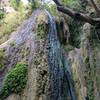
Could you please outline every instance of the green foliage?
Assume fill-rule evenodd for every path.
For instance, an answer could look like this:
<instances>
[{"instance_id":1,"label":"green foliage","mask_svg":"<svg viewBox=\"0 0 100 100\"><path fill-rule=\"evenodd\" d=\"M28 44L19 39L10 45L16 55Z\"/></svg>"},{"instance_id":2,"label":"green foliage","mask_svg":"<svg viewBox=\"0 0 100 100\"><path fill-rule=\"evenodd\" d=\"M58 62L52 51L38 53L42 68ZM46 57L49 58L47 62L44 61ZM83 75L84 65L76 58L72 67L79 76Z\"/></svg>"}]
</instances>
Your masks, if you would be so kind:
<instances>
[{"instance_id":1,"label":"green foliage","mask_svg":"<svg viewBox=\"0 0 100 100\"><path fill-rule=\"evenodd\" d=\"M37 0L35 0L34 3L32 2L29 3L29 9L33 10L38 8L40 5L39 1Z\"/></svg>"},{"instance_id":2,"label":"green foliage","mask_svg":"<svg viewBox=\"0 0 100 100\"><path fill-rule=\"evenodd\" d=\"M20 5L21 1L19 0L10 0L10 3L12 7L16 10L18 10L18 8Z\"/></svg>"},{"instance_id":3,"label":"green foliage","mask_svg":"<svg viewBox=\"0 0 100 100\"><path fill-rule=\"evenodd\" d=\"M57 16L59 14L57 9L56 6L51 4L52 5L49 5L45 4L44 7L46 9L52 14L50 15Z\"/></svg>"},{"instance_id":4,"label":"green foliage","mask_svg":"<svg viewBox=\"0 0 100 100\"><path fill-rule=\"evenodd\" d=\"M5 78L3 87L0 93L0 97L3 99L12 93L20 93L25 87L27 80L27 76L26 78L27 74L27 65L23 63L20 63L16 64L15 68L14 68L10 71L8 73Z\"/></svg>"},{"instance_id":5,"label":"green foliage","mask_svg":"<svg viewBox=\"0 0 100 100\"><path fill-rule=\"evenodd\" d=\"M79 0L62 0L63 4L77 10L80 10L81 6L79 3Z\"/></svg>"},{"instance_id":6,"label":"green foliage","mask_svg":"<svg viewBox=\"0 0 100 100\"><path fill-rule=\"evenodd\" d=\"M43 39L46 35L46 34L48 31L48 21L47 17L44 12L40 12L42 13L38 16L36 22L37 20L37 27L36 32L39 39Z\"/></svg>"},{"instance_id":7,"label":"green foliage","mask_svg":"<svg viewBox=\"0 0 100 100\"><path fill-rule=\"evenodd\" d=\"M6 13L2 10L4 9L0 9L0 20L4 18L5 14Z\"/></svg>"},{"instance_id":8,"label":"green foliage","mask_svg":"<svg viewBox=\"0 0 100 100\"><path fill-rule=\"evenodd\" d=\"M70 45L64 45L63 47L66 52L68 52L74 49L74 47Z\"/></svg>"},{"instance_id":9,"label":"green foliage","mask_svg":"<svg viewBox=\"0 0 100 100\"><path fill-rule=\"evenodd\" d=\"M27 9L28 5L24 5L22 1L21 3L21 0L10 0L10 3L13 8L18 11L22 13L23 15ZM24 12L24 13L23 14L23 12Z\"/></svg>"},{"instance_id":10,"label":"green foliage","mask_svg":"<svg viewBox=\"0 0 100 100\"><path fill-rule=\"evenodd\" d=\"M4 65L6 60L6 55L5 57L4 49L0 49L0 70L3 70L4 69Z\"/></svg>"},{"instance_id":11,"label":"green foliage","mask_svg":"<svg viewBox=\"0 0 100 100\"><path fill-rule=\"evenodd\" d=\"M69 39L69 43L73 46L78 47L80 46L81 38L82 30L81 32L82 23L78 22L76 22L73 18L69 23L69 28L71 35Z\"/></svg>"}]
</instances>

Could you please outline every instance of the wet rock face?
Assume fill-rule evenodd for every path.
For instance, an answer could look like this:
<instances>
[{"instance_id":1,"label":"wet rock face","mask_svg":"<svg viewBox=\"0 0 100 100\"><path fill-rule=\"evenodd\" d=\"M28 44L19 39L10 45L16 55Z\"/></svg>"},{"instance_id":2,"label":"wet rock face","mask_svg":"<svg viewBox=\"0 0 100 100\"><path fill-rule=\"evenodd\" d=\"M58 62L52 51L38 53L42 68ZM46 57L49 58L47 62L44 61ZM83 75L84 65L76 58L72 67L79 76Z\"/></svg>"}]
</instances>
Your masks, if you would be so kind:
<instances>
[{"instance_id":1,"label":"wet rock face","mask_svg":"<svg viewBox=\"0 0 100 100\"><path fill-rule=\"evenodd\" d=\"M1 50L2 49L4 48L5 50L4 54L5 53L9 59L6 60L7 64L4 67L4 71L3 69L2 74L0 71L0 81L1 89L3 86L3 81L8 71L12 69L17 62L24 62L28 64L28 78L26 87L20 95L18 94L13 94L8 97L7 100L42 100L40 99L46 100L43 98L45 98L48 92L48 79L47 58L47 52L46 50L47 46L46 35L43 34L42 38L40 38L40 37L36 30L38 29L38 24L41 24L38 22L39 23L35 22L38 21L37 15L39 17L38 15L44 15L41 21L41 18L40 21L41 22L45 25L47 23L43 22L47 20L43 18L46 16L42 10L36 10L38 11L34 12L32 16L19 28L17 32L13 33L8 41L3 44L0 45ZM41 30L44 31L45 31L45 29ZM35 24L37 23L37 25ZM0 99L1 100L1 97Z\"/></svg>"},{"instance_id":2,"label":"wet rock face","mask_svg":"<svg viewBox=\"0 0 100 100\"><path fill-rule=\"evenodd\" d=\"M69 53L69 58L71 66L72 74L74 82L76 92L78 99L79 100L84 100L86 96L86 91L87 91L86 87L86 83L84 78L85 66L83 60L82 53L81 55L81 50L80 49L76 49L72 51Z\"/></svg>"},{"instance_id":3,"label":"wet rock face","mask_svg":"<svg viewBox=\"0 0 100 100\"><path fill-rule=\"evenodd\" d=\"M39 100L41 98L44 100L43 98L45 98L48 92L48 75L47 66L48 68L47 64L47 60L46 49L45 50L46 46L46 41L41 41L41 42L37 40L35 42L35 48L30 49L33 50L29 53L31 53L30 55L29 64L28 79L26 87L23 94L22 93L21 100Z\"/></svg>"},{"instance_id":4,"label":"wet rock face","mask_svg":"<svg viewBox=\"0 0 100 100\"><path fill-rule=\"evenodd\" d=\"M90 33L91 31L91 25L87 23L83 26L83 35L81 41L81 47L80 49L76 49L70 52L69 55L70 62L72 67L71 70L72 68L73 77L75 85L78 98L78 100L83 100L87 98L87 99L92 100L99 100L100 97L99 92L100 94L100 89L99 85L96 84L98 84L98 80L100 80L96 77L98 77L98 73L97 68L100 72L100 69L98 69L98 63L99 65L98 59L99 61L100 57L98 50L100 50L100 45L98 45L98 42L93 43L90 39L92 33Z\"/></svg>"},{"instance_id":5,"label":"wet rock face","mask_svg":"<svg viewBox=\"0 0 100 100\"><path fill-rule=\"evenodd\" d=\"M6 51L5 51L9 59L8 69L5 66L5 70L7 70L3 73L4 75L3 77L1 76L3 80L0 82L2 83L6 74L7 74L8 70L9 70L13 69L12 68L17 62L22 61L27 63L28 65L28 75L27 84L24 90L19 94L11 94L6 100L47 100L53 100L54 98L54 96L60 96L56 98L62 99L61 100L67 96L67 95L66 91L64 94L64 90L68 91L67 90L67 84L66 84L67 80L64 84L64 79L65 81L64 70L61 60L62 60L60 54L61 53L60 50L59 46L60 46L58 41L57 39L56 28L57 27L53 28L54 21L53 23L53 19L50 23L51 26L49 27L50 29L49 31L48 29L48 23L47 14L43 12L45 11L39 10L37 10L28 20L28 21L24 23L18 31L18 32L10 36L12 37L5 43L1 45L1 48L6 48ZM48 64L49 63L51 63L48 60L48 54L53 57L53 62L55 62L53 65L49 66L49 67L53 69L49 71ZM50 42L53 38L54 42L53 40L49 46L48 43L48 35L47 36L48 31L50 32L49 35L52 34L53 37L50 37ZM51 54L48 53L51 45L54 44L53 48L52 46ZM57 52L53 52L53 50L56 48L56 51L59 51L59 54ZM56 93L54 92L57 91L58 94L54 94ZM55 70L53 72L53 70L55 66ZM58 57L57 59L57 55L60 55ZM58 89L59 89L59 93L58 93ZM56 72L58 72L57 73L53 73ZM51 75L49 76L49 73ZM53 77L50 78L50 77L51 76ZM57 48L55 47L57 46ZM54 58L53 56L54 54ZM57 64L57 68L56 66ZM58 73L58 75L56 74ZM57 83L56 81L57 79ZM52 83L53 81L53 85ZM41 27L42 26L44 27ZM56 44L57 42L57 45ZM61 62L58 62L59 61ZM66 90L65 88L66 87Z\"/></svg>"},{"instance_id":6,"label":"wet rock face","mask_svg":"<svg viewBox=\"0 0 100 100\"><path fill-rule=\"evenodd\" d=\"M8 41L1 45L0 44L0 48L6 48L6 51L5 51L9 59L8 67L5 67L6 72L3 72L4 76L3 77L1 76L3 80L0 82L3 83L4 78L8 71L9 70L11 70L16 63L22 61L27 63L28 64L28 68L27 83L25 89L19 93L16 94L14 93L10 95L9 93L9 97L4 100L8 100L54 100L66 100L68 97L68 99L77 100L76 97L70 74L72 72L70 72L67 59L65 58L62 52L61 47L57 34L56 26L55 21L51 15L46 11L40 10L36 10L28 20L19 28L17 32L13 33Z\"/></svg>"}]
</instances>

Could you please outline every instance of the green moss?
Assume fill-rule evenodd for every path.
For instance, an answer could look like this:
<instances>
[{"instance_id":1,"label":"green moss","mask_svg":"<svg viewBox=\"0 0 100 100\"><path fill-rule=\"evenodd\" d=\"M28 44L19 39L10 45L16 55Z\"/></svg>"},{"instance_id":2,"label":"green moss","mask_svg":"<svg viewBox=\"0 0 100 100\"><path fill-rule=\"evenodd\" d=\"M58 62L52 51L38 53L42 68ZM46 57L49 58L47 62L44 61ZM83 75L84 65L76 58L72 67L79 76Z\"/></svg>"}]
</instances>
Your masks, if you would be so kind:
<instances>
[{"instance_id":1,"label":"green moss","mask_svg":"<svg viewBox=\"0 0 100 100\"><path fill-rule=\"evenodd\" d=\"M64 45L63 47L66 52L68 52L74 49L74 47L70 45Z\"/></svg>"},{"instance_id":2,"label":"green moss","mask_svg":"<svg viewBox=\"0 0 100 100\"><path fill-rule=\"evenodd\" d=\"M94 97L95 97L94 94L94 82L92 80L88 80L87 85L88 92L88 96L89 100L95 100Z\"/></svg>"},{"instance_id":3,"label":"green moss","mask_svg":"<svg viewBox=\"0 0 100 100\"><path fill-rule=\"evenodd\" d=\"M89 99L90 100L95 100L94 97L95 99L94 92L94 79L93 70L95 70L91 67L90 63L89 59L90 60L88 56L87 58L86 56L85 61L87 72L86 80L87 82L87 96Z\"/></svg>"},{"instance_id":4,"label":"green moss","mask_svg":"<svg viewBox=\"0 0 100 100\"><path fill-rule=\"evenodd\" d=\"M10 3L13 8L17 10L20 3L20 0L18 0L18 3L17 0L10 0Z\"/></svg>"},{"instance_id":5,"label":"green moss","mask_svg":"<svg viewBox=\"0 0 100 100\"><path fill-rule=\"evenodd\" d=\"M5 14L4 10L2 9L0 9L0 20L2 20L4 18Z\"/></svg>"},{"instance_id":6,"label":"green moss","mask_svg":"<svg viewBox=\"0 0 100 100\"><path fill-rule=\"evenodd\" d=\"M40 12L42 13L38 16L36 22L37 20L37 27L36 32L39 39L43 39L46 35L48 31L48 19L44 12Z\"/></svg>"},{"instance_id":7,"label":"green moss","mask_svg":"<svg viewBox=\"0 0 100 100\"><path fill-rule=\"evenodd\" d=\"M3 59L4 57L4 49L0 49L0 59Z\"/></svg>"},{"instance_id":8,"label":"green moss","mask_svg":"<svg viewBox=\"0 0 100 100\"><path fill-rule=\"evenodd\" d=\"M5 53L4 52L5 50L4 49L0 49L0 70L3 70L4 68L5 63L6 59Z\"/></svg>"},{"instance_id":9,"label":"green moss","mask_svg":"<svg viewBox=\"0 0 100 100\"><path fill-rule=\"evenodd\" d=\"M0 96L2 99L6 97L12 93L20 93L25 87L27 80L27 76L26 78L27 74L27 65L23 63L19 63L17 64L16 64L15 68L14 68L10 71L8 73L5 78L3 87L0 93Z\"/></svg>"},{"instance_id":10,"label":"green moss","mask_svg":"<svg viewBox=\"0 0 100 100\"><path fill-rule=\"evenodd\" d=\"M41 39L43 39L45 36L47 32L46 27L46 25L44 24L40 25L42 24L38 25L37 32L37 36Z\"/></svg>"},{"instance_id":11,"label":"green moss","mask_svg":"<svg viewBox=\"0 0 100 100\"><path fill-rule=\"evenodd\" d=\"M3 70L4 68L3 64L0 63L0 70Z\"/></svg>"}]
</instances>

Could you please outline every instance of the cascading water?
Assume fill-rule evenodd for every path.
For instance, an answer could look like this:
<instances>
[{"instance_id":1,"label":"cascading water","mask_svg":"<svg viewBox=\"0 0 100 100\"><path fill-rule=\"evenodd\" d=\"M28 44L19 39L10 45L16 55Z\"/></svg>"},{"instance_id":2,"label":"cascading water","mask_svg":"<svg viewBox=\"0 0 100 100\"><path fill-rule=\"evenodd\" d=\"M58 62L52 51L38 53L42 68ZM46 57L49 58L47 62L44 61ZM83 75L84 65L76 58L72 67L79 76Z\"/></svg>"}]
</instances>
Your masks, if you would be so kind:
<instances>
[{"instance_id":1,"label":"cascading water","mask_svg":"<svg viewBox=\"0 0 100 100\"><path fill-rule=\"evenodd\" d=\"M48 56L49 77L50 83L50 100L67 100L68 95L68 93L71 98L71 100L76 100L76 98L73 88L70 78L70 75L68 73L67 68L68 70L68 65L65 63L68 62L64 57L61 50L61 47L57 34L56 26L54 18L46 11L46 12L48 16L49 27L48 40L49 49Z\"/></svg>"}]
</instances>

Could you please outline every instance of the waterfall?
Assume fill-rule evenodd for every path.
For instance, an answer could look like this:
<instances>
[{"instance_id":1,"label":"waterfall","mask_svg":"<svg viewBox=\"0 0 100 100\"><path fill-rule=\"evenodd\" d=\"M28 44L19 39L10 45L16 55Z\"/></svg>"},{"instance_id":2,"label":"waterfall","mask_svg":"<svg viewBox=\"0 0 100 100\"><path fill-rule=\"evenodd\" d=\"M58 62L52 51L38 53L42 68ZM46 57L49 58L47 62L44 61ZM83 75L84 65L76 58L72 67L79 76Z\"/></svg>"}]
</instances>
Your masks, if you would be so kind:
<instances>
[{"instance_id":1,"label":"waterfall","mask_svg":"<svg viewBox=\"0 0 100 100\"><path fill-rule=\"evenodd\" d=\"M4 72L0 73L0 87L2 87L3 80L9 68L13 68L13 64L14 65L19 61L22 59L21 48L23 51L24 47L23 49L24 43L26 47L26 43L28 46L29 44L28 49L30 51L29 58L29 70L28 74L29 74L27 82L28 83L26 87L25 94L26 96L24 97L22 93L22 98L24 98L19 100L41 100L41 98L44 100L77 100L72 82L70 71L70 66L68 65L68 61L64 55L62 51L61 45L58 38L57 33L56 25L55 20L51 15L49 12L45 11L47 16L48 16L48 38L44 39L46 40L45 42L43 37L43 41L40 42L38 39L37 34L35 33L36 19L39 14L45 10L37 9L28 20L24 23L22 25L15 34L12 34L10 39L5 43L16 43L16 47L12 53L13 48L10 44L6 45L4 44L2 45L6 46L8 55L10 55L9 58L11 62L7 63L7 67L4 68L8 68ZM45 50L41 50L41 47L44 48L42 47L46 48L47 44L49 46L48 49L48 57L47 56L47 52L45 54ZM41 51L46 57L45 57L43 62L41 62L42 57L40 54ZM39 60L38 63L39 62L38 64L34 64L37 62L37 60ZM40 64L41 63L45 63L44 65ZM44 44L46 43L47 43L45 47ZM34 58L36 62L34 63ZM47 64L48 66L48 71L47 68ZM44 62L48 60L48 62ZM40 57L39 59L36 58ZM48 40L48 44L47 41L47 39ZM48 81L48 79L49 80L49 84ZM16 59L19 58L21 59ZM44 67L43 69L41 68ZM70 99L67 98L69 97ZM43 74L42 72L43 70ZM48 78L49 75L49 79ZM40 79L41 77L41 81ZM49 90L48 88L49 86ZM45 69L47 70L44 70ZM47 99L44 99L45 98Z\"/></svg>"},{"instance_id":2,"label":"waterfall","mask_svg":"<svg viewBox=\"0 0 100 100\"><path fill-rule=\"evenodd\" d=\"M50 92L51 90L50 96L50 100L67 100L68 95L68 93L71 98L71 100L76 100L76 97L74 92L73 87L70 81L71 81L70 78L70 77L69 73L67 69L68 69L68 65L65 63L69 61L65 60L65 58L62 53L61 46L57 35L56 24L54 19L46 10L46 12L48 16L49 27L48 38L49 51L48 54L48 68L49 72L50 88Z\"/></svg>"}]
</instances>

